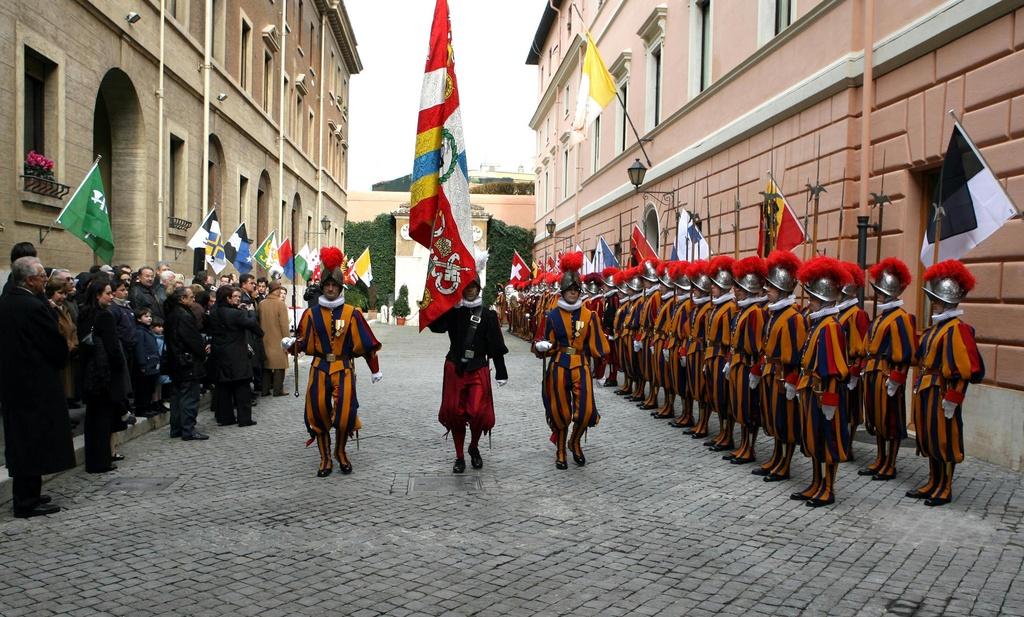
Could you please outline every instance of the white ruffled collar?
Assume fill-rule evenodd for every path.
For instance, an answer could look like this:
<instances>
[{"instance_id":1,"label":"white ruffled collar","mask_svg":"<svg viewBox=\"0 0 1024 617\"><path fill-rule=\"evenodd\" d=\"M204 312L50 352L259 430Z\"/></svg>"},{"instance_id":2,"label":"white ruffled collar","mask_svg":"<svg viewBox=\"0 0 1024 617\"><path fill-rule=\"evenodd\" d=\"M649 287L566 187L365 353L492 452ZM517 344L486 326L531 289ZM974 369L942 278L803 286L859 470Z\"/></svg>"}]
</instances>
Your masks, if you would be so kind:
<instances>
[{"instance_id":1,"label":"white ruffled collar","mask_svg":"<svg viewBox=\"0 0 1024 617\"><path fill-rule=\"evenodd\" d=\"M667 300L672 299L675 295L676 294L672 291L662 292L661 299L663 300Z\"/></svg>"},{"instance_id":2,"label":"white ruffled collar","mask_svg":"<svg viewBox=\"0 0 1024 617\"><path fill-rule=\"evenodd\" d=\"M734 299L734 293L730 292L717 298L713 298L712 301L716 306L721 305L729 301Z\"/></svg>"},{"instance_id":3,"label":"white ruffled collar","mask_svg":"<svg viewBox=\"0 0 1024 617\"><path fill-rule=\"evenodd\" d=\"M640 298L644 296L643 292L640 292L628 297L629 302L630 301L635 300Z\"/></svg>"},{"instance_id":4,"label":"white ruffled collar","mask_svg":"<svg viewBox=\"0 0 1024 617\"><path fill-rule=\"evenodd\" d=\"M858 297L854 297L846 300L836 305L836 308L841 312L842 312L854 305L858 303Z\"/></svg>"},{"instance_id":5,"label":"white ruffled collar","mask_svg":"<svg viewBox=\"0 0 1024 617\"><path fill-rule=\"evenodd\" d=\"M745 308L753 304L760 304L766 300L766 296L759 296L757 297L749 297L743 300L738 300L737 303L740 308Z\"/></svg>"},{"instance_id":6,"label":"white ruffled collar","mask_svg":"<svg viewBox=\"0 0 1024 617\"><path fill-rule=\"evenodd\" d=\"M482 305L482 296L478 296L476 300L471 301L467 301L464 299L462 299L457 303L456 308L476 308Z\"/></svg>"},{"instance_id":7,"label":"white ruffled collar","mask_svg":"<svg viewBox=\"0 0 1024 617\"><path fill-rule=\"evenodd\" d=\"M705 304L711 300L711 296L704 296L700 297L694 297L693 300L696 306L701 306Z\"/></svg>"},{"instance_id":8,"label":"white ruffled collar","mask_svg":"<svg viewBox=\"0 0 1024 617\"><path fill-rule=\"evenodd\" d=\"M931 318L934 325L962 315L964 311L961 309L953 308L934 315Z\"/></svg>"},{"instance_id":9,"label":"white ruffled collar","mask_svg":"<svg viewBox=\"0 0 1024 617\"><path fill-rule=\"evenodd\" d=\"M771 311L777 311L793 305L795 304L796 300L794 296L790 295L772 303L769 303L766 308Z\"/></svg>"},{"instance_id":10,"label":"white ruffled collar","mask_svg":"<svg viewBox=\"0 0 1024 617\"><path fill-rule=\"evenodd\" d=\"M838 307L834 306L828 306L830 307L825 307L817 311L809 313L808 318L811 321L817 321L821 319L830 315L835 315L839 313Z\"/></svg>"},{"instance_id":11,"label":"white ruffled collar","mask_svg":"<svg viewBox=\"0 0 1024 617\"><path fill-rule=\"evenodd\" d=\"M643 291L643 296L648 296L653 295L657 290L658 292L658 288L657 286L653 286Z\"/></svg>"},{"instance_id":12,"label":"white ruffled collar","mask_svg":"<svg viewBox=\"0 0 1024 617\"><path fill-rule=\"evenodd\" d=\"M319 305L326 308L333 309L341 306L345 304L345 295L343 291L336 300L331 301L326 299L326 296L319 296L318 301Z\"/></svg>"},{"instance_id":13,"label":"white ruffled collar","mask_svg":"<svg viewBox=\"0 0 1024 617\"><path fill-rule=\"evenodd\" d=\"M557 306L561 309L571 312L573 312L581 308L583 304L582 298L577 301L576 303L572 304L567 303L564 299L560 298L557 303Z\"/></svg>"},{"instance_id":14,"label":"white ruffled collar","mask_svg":"<svg viewBox=\"0 0 1024 617\"><path fill-rule=\"evenodd\" d=\"M877 305L877 309L882 312L886 312L890 310L895 308L902 307L904 303L902 299L898 299L885 303L880 303Z\"/></svg>"}]
</instances>

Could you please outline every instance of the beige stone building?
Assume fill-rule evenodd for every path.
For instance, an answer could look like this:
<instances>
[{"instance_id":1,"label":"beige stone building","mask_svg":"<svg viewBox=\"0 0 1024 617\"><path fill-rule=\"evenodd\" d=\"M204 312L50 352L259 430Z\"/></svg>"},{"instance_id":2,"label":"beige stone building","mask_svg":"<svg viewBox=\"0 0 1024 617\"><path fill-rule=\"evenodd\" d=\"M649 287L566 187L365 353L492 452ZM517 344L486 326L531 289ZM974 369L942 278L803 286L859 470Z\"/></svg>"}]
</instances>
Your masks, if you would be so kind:
<instances>
[{"instance_id":1,"label":"beige stone building","mask_svg":"<svg viewBox=\"0 0 1024 617\"><path fill-rule=\"evenodd\" d=\"M0 133L0 189L8 198L0 202L0 254L5 255L18 240L36 243L45 264L84 269L94 262L89 248L57 227L45 234L69 196L59 184L76 187L98 154L107 193L116 248L114 262L140 265L167 258L176 271L191 272L192 256L184 246L209 208L215 208L226 235L243 221L253 242L260 242L272 230L298 244L342 243L345 222L349 78L361 70L355 37L342 0L10 0L0 4L0 81L0 120L6 129ZM22 163L31 149L53 159L56 186L22 179ZM324 217L330 225L326 234L321 232Z\"/></svg>"},{"instance_id":2,"label":"beige stone building","mask_svg":"<svg viewBox=\"0 0 1024 617\"><path fill-rule=\"evenodd\" d=\"M903 258L921 276L919 255L931 196L954 119L946 111L955 111L1016 204L1024 206L1024 2L1019 0L578 0L574 3L548 1L528 54L528 63L537 66L538 99L531 123L537 142L536 252L565 237L590 249L599 235L626 252L631 224L637 223L664 257L675 234L675 207L700 214L713 251L734 252L734 202L740 202L739 249L752 255L757 245L761 198L770 169L802 219L807 208L806 187L818 178L824 187L818 221L819 250L853 261L857 255L858 217L879 220L868 193L886 193L893 201L885 209L880 252ZM965 307L965 318L976 327L987 370L986 384L971 388L965 423L968 453L1020 469L1024 466L1024 247L1019 243L1024 222L1012 221L965 257L980 283ZM607 106L584 142L573 148L568 133L576 101L584 26L593 34L651 162L644 157L620 103ZM638 192L627 178L627 168L638 158L649 170ZM916 283L903 298L918 315L925 315L925 301ZM868 264L875 262L877 236L870 230L867 245ZM557 223L556 238L549 238L543 225L549 217Z\"/></svg>"},{"instance_id":3,"label":"beige stone building","mask_svg":"<svg viewBox=\"0 0 1024 617\"><path fill-rule=\"evenodd\" d=\"M487 214L507 224L514 225L529 229L534 228L535 195L508 195L470 194L472 206L479 206ZM408 206L409 192L380 191L364 192L352 191L348 197L349 220L355 222L372 220L381 214L394 212L402 205Z\"/></svg>"}]
</instances>

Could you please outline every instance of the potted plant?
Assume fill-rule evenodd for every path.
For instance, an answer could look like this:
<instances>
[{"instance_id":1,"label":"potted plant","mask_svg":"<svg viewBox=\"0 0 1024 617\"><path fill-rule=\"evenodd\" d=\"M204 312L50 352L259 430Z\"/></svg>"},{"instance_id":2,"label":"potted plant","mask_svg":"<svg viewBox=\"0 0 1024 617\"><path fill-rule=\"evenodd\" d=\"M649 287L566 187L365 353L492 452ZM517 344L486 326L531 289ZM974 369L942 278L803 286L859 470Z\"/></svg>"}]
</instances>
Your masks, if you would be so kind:
<instances>
[{"instance_id":1,"label":"potted plant","mask_svg":"<svg viewBox=\"0 0 1024 617\"><path fill-rule=\"evenodd\" d=\"M43 155L32 150L26 156L24 163L24 175L54 181L54 174L53 172L54 162Z\"/></svg>"},{"instance_id":2,"label":"potted plant","mask_svg":"<svg viewBox=\"0 0 1024 617\"><path fill-rule=\"evenodd\" d=\"M406 319L410 313L410 309L408 301L408 289L406 285L402 285L400 288L399 293L394 305L393 312L396 318L397 325L404 326Z\"/></svg>"}]
</instances>

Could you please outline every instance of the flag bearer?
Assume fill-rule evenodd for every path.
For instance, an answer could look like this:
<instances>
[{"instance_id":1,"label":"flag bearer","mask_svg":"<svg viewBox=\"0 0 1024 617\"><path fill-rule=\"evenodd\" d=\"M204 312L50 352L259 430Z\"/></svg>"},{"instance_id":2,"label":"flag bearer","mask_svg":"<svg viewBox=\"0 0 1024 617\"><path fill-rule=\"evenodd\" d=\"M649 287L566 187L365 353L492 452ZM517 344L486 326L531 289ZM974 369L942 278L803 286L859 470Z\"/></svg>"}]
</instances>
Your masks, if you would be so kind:
<instances>
[{"instance_id":1,"label":"flag bearer","mask_svg":"<svg viewBox=\"0 0 1024 617\"><path fill-rule=\"evenodd\" d=\"M913 407L918 452L929 459L929 477L926 484L906 493L909 498L924 499L927 506L941 506L951 501L954 468L964 457L962 404L969 383L979 383L984 377L985 367L976 345L974 328L959 319L963 312L957 306L975 285L975 279L960 261L948 260L931 266L924 274L924 291L932 300L930 326L923 334L915 356L919 369L919 381L914 389L915 403Z\"/></svg>"},{"instance_id":2,"label":"flag bearer","mask_svg":"<svg viewBox=\"0 0 1024 617\"><path fill-rule=\"evenodd\" d=\"M760 399L756 381L751 388L750 368L760 361L765 319L765 313L761 305L766 300L763 295L767 269L762 257L752 256L736 261L732 267L734 287L738 309L732 321L730 338L732 351L728 367L729 408L731 421L741 426L741 443L737 449L723 458L735 465L756 461L755 445L761 421Z\"/></svg>"},{"instance_id":3,"label":"flag bearer","mask_svg":"<svg viewBox=\"0 0 1024 617\"><path fill-rule=\"evenodd\" d=\"M895 258L886 258L869 269L871 284L876 293L876 315L869 328L866 350L866 361L864 371L864 409L875 434L877 445L877 459L865 468L858 471L858 475L870 475L875 480L890 480L896 476L896 462L901 440L907 437L905 385L916 347L915 318L903 308L901 295L911 281L911 274L905 263Z\"/></svg>"}]
</instances>

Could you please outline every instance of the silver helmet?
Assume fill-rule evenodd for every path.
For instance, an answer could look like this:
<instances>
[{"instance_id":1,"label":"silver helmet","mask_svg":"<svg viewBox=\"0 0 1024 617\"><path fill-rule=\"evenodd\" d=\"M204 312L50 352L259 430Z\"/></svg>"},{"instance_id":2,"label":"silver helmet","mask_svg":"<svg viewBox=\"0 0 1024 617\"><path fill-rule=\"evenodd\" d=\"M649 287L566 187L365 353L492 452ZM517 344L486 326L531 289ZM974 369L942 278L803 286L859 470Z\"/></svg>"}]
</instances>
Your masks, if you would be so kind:
<instances>
[{"instance_id":1,"label":"silver helmet","mask_svg":"<svg viewBox=\"0 0 1024 617\"><path fill-rule=\"evenodd\" d=\"M903 293L905 286L894 268L886 267L871 281L871 286L878 292L882 294L893 298L898 297Z\"/></svg>"},{"instance_id":2,"label":"silver helmet","mask_svg":"<svg viewBox=\"0 0 1024 617\"><path fill-rule=\"evenodd\" d=\"M933 299L948 305L955 306L961 302L967 293L967 292L956 279L948 277L942 277L933 279L925 283L923 290L927 295Z\"/></svg>"},{"instance_id":3,"label":"silver helmet","mask_svg":"<svg viewBox=\"0 0 1024 617\"><path fill-rule=\"evenodd\" d=\"M840 296L840 287L834 279L826 277L814 279L814 280L804 285L804 290L810 295L824 302L836 302Z\"/></svg>"},{"instance_id":4,"label":"silver helmet","mask_svg":"<svg viewBox=\"0 0 1024 617\"><path fill-rule=\"evenodd\" d=\"M641 277L639 273L634 273L634 275L627 279L627 286L631 291L636 292L642 289Z\"/></svg>"},{"instance_id":5,"label":"silver helmet","mask_svg":"<svg viewBox=\"0 0 1024 617\"><path fill-rule=\"evenodd\" d=\"M751 294L758 294L762 292L766 281L758 274L752 272L734 280L735 285L747 292Z\"/></svg>"},{"instance_id":6,"label":"silver helmet","mask_svg":"<svg viewBox=\"0 0 1024 617\"><path fill-rule=\"evenodd\" d=\"M790 294L796 289L797 280L793 271L783 267L776 266L769 269L766 284L772 286L786 294Z\"/></svg>"},{"instance_id":7,"label":"silver helmet","mask_svg":"<svg viewBox=\"0 0 1024 617\"><path fill-rule=\"evenodd\" d=\"M670 288L673 284L673 280L670 273L670 269L666 266L663 271L663 273L660 277L660 282L665 286Z\"/></svg>"},{"instance_id":8,"label":"silver helmet","mask_svg":"<svg viewBox=\"0 0 1024 617\"><path fill-rule=\"evenodd\" d=\"M714 285L724 290L731 289L734 283L732 272L725 268L723 268L716 271L711 279L711 281Z\"/></svg>"},{"instance_id":9,"label":"silver helmet","mask_svg":"<svg viewBox=\"0 0 1024 617\"><path fill-rule=\"evenodd\" d=\"M592 296L597 295L599 292L597 282L592 280L586 284L585 289L586 293Z\"/></svg>"},{"instance_id":10,"label":"silver helmet","mask_svg":"<svg viewBox=\"0 0 1024 617\"><path fill-rule=\"evenodd\" d=\"M712 282L710 277L705 272L701 272L698 277L691 280L691 288L695 288L705 294L710 293Z\"/></svg>"},{"instance_id":11,"label":"silver helmet","mask_svg":"<svg viewBox=\"0 0 1024 617\"><path fill-rule=\"evenodd\" d=\"M645 280L656 283L660 281L655 263L650 260L645 260L642 265L641 276Z\"/></svg>"},{"instance_id":12,"label":"silver helmet","mask_svg":"<svg viewBox=\"0 0 1024 617\"><path fill-rule=\"evenodd\" d=\"M673 282L676 287L681 290L686 291L690 291L692 288L692 284L689 278L685 272L685 268L680 268L680 272L679 276L674 278Z\"/></svg>"}]
</instances>

